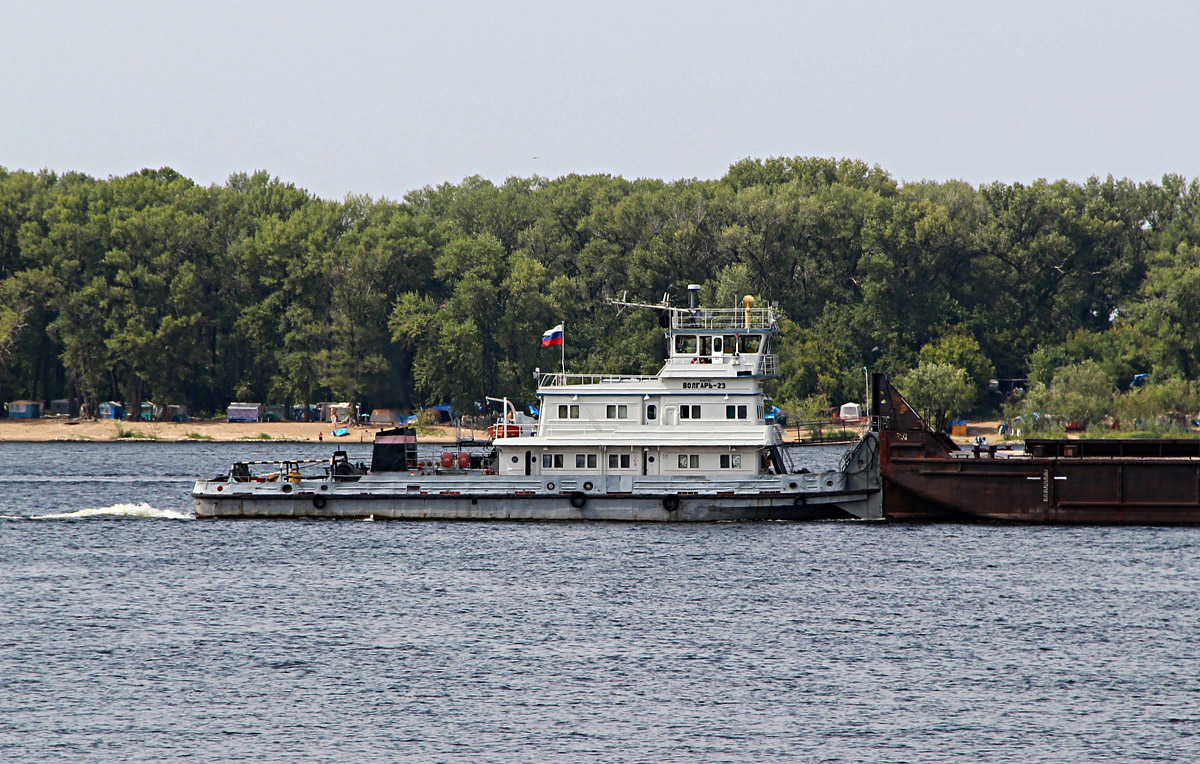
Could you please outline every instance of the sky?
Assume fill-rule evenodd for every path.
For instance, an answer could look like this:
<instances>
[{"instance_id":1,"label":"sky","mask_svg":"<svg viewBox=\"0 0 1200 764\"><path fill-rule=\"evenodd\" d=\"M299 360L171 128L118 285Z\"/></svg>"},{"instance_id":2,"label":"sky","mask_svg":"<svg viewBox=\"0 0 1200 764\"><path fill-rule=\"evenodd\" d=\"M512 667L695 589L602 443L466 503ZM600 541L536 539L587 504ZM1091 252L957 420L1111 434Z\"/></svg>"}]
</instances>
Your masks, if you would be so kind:
<instances>
[{"instance_id":1,"label":"sky","mask_svg":"<svg viewBox=\"0 0 1200 764\"><path fill-rule=\"evenodd\" d=\"M902 182L959 179L975 184L1113 176L1157 182L1165 172L1200 177L1200 2L1009 0L1005 2L705 2L301 2L47 2L8 3L0 12L0 166L13 170L81 171L99 178L168 166L204 185L224 183L232 173L263 170L327 199L357 194L398 199L411 190L479 175L489 179L599 173L670 180L719 178L739 159L779 156L846 157L879 166Z\"/></svg>"}]
</instances>

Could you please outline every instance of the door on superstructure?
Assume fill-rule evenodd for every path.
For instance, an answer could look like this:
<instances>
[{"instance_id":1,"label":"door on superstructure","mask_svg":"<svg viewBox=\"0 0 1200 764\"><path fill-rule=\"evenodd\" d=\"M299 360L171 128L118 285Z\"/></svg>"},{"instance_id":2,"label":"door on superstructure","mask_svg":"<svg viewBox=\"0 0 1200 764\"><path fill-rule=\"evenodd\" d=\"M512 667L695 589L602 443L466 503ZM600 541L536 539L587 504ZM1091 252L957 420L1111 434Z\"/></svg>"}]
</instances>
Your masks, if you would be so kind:
<instances>
[{"instance_id":1,"label":"door on superstructure","mask_svg":"<svg viewBox=\"0 0 1200 764\"><path fill-rule=\"evenodd\" d=\"M525 475L531 475L534 458L532 451L525 451Z\"/></svg>"}]
</instances>

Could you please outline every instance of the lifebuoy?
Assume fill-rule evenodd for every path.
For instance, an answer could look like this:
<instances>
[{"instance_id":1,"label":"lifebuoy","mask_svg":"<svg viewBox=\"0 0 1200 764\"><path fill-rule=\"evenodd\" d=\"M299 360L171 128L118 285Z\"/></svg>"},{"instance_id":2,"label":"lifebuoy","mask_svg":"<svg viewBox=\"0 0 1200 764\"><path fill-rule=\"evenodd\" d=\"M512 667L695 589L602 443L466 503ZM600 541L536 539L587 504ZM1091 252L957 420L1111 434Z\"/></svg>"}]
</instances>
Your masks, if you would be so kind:
<instances>
[{"instance_id":1,"label":"lifebuoy","mask_svg":"<svg viewBox=\"0 0 1200 764\"><path fill-rule=\"evenodd\" d=\"M806 505L806 497L803 495L797 495L793 500L793 506L799 507Z\"/></svg>"},{"instance_id":2,"label":"lifebuoy","mask_svg":"<svg viewBox=\"0 0 1200 764\"><path fill-rule=\"evenodd\" d=\"M673 512L677 510L679 506L679 500L678 496L672 495L668 495L662 499L662 504L665 510L669 512Z\"/></svg>"},{"instance_id":3,"label":"lifebuoy","mask_svg":"<svg viewBox=\"0 0 1200 764\"><path fill-rule=\"evenodd\" d=\"M571 506L577 509L583 508L587 500L587 496L583 492L577 491L572 493L569 500Z\"/></svg>"},{"instance_id":4,"label":"lifebuoy","mask_svg":"<svg viewBox=\"0 0 1200 764\"><path fill-rule=\"evenodd\" d=\"M321 496L315 496L312 501L313 505L318 509L325 507L326 503L325 497Z\"/></svg>"}]
</instances>

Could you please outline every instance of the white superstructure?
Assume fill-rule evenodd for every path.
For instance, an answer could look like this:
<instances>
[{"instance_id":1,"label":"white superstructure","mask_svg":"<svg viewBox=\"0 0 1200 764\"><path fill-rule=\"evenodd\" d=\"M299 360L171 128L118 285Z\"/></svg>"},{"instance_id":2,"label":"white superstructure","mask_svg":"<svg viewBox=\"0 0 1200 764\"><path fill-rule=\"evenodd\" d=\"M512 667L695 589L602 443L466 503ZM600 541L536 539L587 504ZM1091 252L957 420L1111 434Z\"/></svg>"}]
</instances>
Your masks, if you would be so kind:
<instances>
[{"instance_id":1,"label":"white superstructure","mask_svg":"<svg viewBox=\"0 0 1200 764\"><path fill-rule=\"evenodd\" d=\"M737 477L784 471L777 448L782 443L778 426L766 420L767 401L762 388L763 379L778 376L778 358L770 352L772 339L778 332L778 317L773 308L753 308L749 297L742 308L714 309L656 307L669 313L667 333L668 358L659 373L653 376L548 373L539 377L540 421L508 429L509 437L496 437L497 471L502 475L701 476Z\"/></svg>"}]
</instances>

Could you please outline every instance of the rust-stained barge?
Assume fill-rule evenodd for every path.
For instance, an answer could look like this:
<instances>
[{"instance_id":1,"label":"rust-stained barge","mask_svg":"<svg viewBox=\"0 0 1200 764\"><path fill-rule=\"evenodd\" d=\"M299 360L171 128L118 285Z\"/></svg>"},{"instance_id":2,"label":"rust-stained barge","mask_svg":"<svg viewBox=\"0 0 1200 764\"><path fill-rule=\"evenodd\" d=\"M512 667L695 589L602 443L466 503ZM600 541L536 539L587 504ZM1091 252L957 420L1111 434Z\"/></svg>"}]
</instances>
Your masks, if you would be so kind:
<instances>
[{"instance_id":1,"label":"rust-stained barge","mask_svg":"<svg viewBox=\"0 0 1200 764\"><path fill-rule=\"evenodd\" d=\"M962 450L944 434L934 431L881 375L874 375L872 385L872 413L880 430L880 468L884 486L884 516L891 519L978 519L1050 524L1131 524L1184 525L1200 524L1200 440L1164 439L1116 439L1088 440L1026 439L1024 454L1007 453L992 446Z\"/></svg>"}]
</instances>

